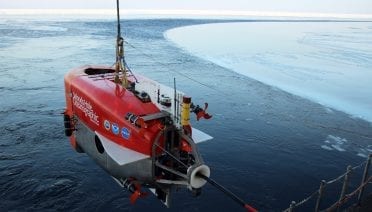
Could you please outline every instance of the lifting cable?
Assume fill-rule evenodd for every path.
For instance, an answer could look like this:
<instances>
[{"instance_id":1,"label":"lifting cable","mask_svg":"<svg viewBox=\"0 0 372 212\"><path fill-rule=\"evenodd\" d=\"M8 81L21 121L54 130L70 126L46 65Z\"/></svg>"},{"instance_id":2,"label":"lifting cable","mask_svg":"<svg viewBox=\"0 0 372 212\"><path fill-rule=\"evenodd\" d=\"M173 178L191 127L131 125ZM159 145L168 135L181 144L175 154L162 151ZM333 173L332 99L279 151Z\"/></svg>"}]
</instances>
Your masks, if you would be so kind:
<instances>
[{"instance_id":1,"label":"lifting cable","mask_svg":"<svg viewBox=\"0 0 372 212\"><path fill-rule=\"evenodd\" d=\"M129 46L140 53L141 54L147 57L152 61L159 64L160 65L165 68L167 68L167 70L173 72L186 78L198 84L208 88L217 92L220 93L227 95L232 95L225 92L216 88L216 87L208 85L208 84L201 82L191 77L186 74L182 73L172 69L169 69L167 64L157 61L154 57L142 51L127 41L125 41L125 44L129 44L127 45Z\"/></svg>"},{"instance_id":2,"label":"lifting cable","mask_svg":"<svg viewBox=\"0 0 372 212\"><path fill-rule=\"evenodd\" d=\"M198 173L197 176L205 180L215 187L221 191L226 195L232 199L243 207L249 212L257 212L257 210L243 201L243 200L227 189L210 178L202 174ZM151 59L152 61L157 63L165 67L170 71L171 71L199 84L220 93L225 93L216 88L201 82L187 75L177 71L169 69L167 64L165 64L156 60L150 55L145 53L138 49L133 45L126 41L123 41L134 49L138 51L145 56ZM119 0L117 0L117 15L118 23L117 27L118 35L117 39L121 38L120 26L119 5ZM185 164L180 161L170 153L163 149L167 154L173 157L176 161L180 163L184 166L187 167ZM117 61L121 59L122 59L124 64L123 65L128 67L125 60L124 61L124 57L118 57L121 55L117 55L117 58L116 64L117 63L122 61ZM135 77L136 81L138 80ZM130 68L129 71L131 72ZM156 145L159 147L161 146ZM124 70L125 72L125 67Z\"/></svg>"}]
</instances>

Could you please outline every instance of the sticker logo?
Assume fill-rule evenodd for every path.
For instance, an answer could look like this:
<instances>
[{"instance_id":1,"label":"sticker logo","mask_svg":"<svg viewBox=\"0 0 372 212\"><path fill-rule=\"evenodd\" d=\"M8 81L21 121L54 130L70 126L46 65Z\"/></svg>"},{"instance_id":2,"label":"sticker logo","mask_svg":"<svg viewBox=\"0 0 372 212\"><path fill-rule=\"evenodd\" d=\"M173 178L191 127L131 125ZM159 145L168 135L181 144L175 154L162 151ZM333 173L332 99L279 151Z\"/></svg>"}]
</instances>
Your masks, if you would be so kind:
<instances>
[{"instance_id":1,"label":"sticker logo","mask_svg":"<svg viewBox=\"0 0 372 212\"><path fill-rule=\"evenodd\" d=\"M110 130L111 126L110 122L107 120L104 121L104 126L106 130Z\"/></svg>"},{"instance_id":2,"label":"sticker logo","mask_svg":"<svg viewBox=\"0 0 372 212\"><path fill-rule=\"evenodd\" d=\"M128 140L130 136L130 133L128 129L124 127L123 129L122 127L121 134L123 138Z\"/></svg>"},{"instance_id":3,"label":"sticker logo","mask_svg":"<svg viewBox=\"0 0 372 212\"><path fill-rule=\"evenodd\" d=\"M82 112L84 113L85 117L89 118L89 120L98 126L100 125L99 121L99 117L95 111L91 103L78 95L78 94L73 92L72 94L73 96L73 105L77 108Z\"/></svg>"},{"instance_id":4,"label":"sticker logo","mask_svg":"<svg viewBox=\"0 0 372 212\"><path fill-rule=\"evenodd\" d=\"M118 125L115 123L113 123L111 128L113 133L116 135L120 134L119 133L119 129L120 130Z\"/></svg>"}]
</instances>

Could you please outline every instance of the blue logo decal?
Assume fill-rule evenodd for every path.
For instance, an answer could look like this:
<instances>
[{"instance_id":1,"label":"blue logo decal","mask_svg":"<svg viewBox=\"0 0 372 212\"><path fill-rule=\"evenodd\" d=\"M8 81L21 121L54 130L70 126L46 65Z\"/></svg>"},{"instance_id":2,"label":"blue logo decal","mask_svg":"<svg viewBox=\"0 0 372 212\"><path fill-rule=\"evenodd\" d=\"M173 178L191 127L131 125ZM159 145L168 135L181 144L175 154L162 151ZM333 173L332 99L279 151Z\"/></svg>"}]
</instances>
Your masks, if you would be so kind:
<instances>
[{"instance_id":1,"label":"blue logo decal","mask_svg":"<svg viewBox=\"0 0 372 212\"><path fill-rule=\"evenodd\" d=\"M119 126L115 123L113 123L112 126L112 132L116 135L118 135L120 130L119 131Z\"/></svg>"},{"instance_id":2,"label":"blue logo decal","mask_svg":"<svg viewBox=\"0 0 372 212\"><path fill-rule=\"evenodd\" d=\"M111 126L110 122L107 120L104 121L104 126L106 130L110 130Z\"/></svg>"},{"instance_id":3,"label":"blue logo decal","mask_svg":"<svg viewBox=\"0 0 372 212\"><path fill-rule=\"evenodd\" d=\"M121 134L123 138L128 140L130 136L130 133L128 129L126 128L122 128L121 133Z\"/></svg>"}]
</instances>

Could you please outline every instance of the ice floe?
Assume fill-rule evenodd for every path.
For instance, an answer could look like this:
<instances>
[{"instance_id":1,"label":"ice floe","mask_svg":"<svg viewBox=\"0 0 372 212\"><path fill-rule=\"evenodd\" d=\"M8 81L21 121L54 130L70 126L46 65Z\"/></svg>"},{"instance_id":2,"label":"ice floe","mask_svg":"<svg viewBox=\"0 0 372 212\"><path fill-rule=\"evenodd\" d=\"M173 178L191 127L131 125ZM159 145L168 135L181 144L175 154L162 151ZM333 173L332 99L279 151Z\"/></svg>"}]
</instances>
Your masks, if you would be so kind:
<instances>
[{"instance_id":1,"label":"ice floe","mask_svg":"<svg viewBox=\"0 0 372 212\"><path fill-rule=\"evenodd\" d=\"M165 33L165 37L187 51L195 55L241 74L270 85L321 104L327 107L345 112L354 116L372 122L372 70L372 32L371 23L342 22L344 23L330 22L240 22L236 23L206 24L183 27L169 30Z\"/></svg>"}]
</instances>

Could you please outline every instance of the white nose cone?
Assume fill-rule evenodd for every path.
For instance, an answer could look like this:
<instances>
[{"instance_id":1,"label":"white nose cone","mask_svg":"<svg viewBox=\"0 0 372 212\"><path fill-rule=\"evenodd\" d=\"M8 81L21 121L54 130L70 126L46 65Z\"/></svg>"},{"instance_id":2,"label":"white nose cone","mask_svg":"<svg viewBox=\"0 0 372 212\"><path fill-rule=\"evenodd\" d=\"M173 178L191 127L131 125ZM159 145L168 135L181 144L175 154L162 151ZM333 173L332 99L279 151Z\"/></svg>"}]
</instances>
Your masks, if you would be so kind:
<instances>
[{"instance_id":1,"label":"white nose cone","mask_svg":"<svg viewBox=\"0 0 372 212\"><path fill-rule=\"evenodd\" d=\"M191 187L196 189L200 188L205 185L207 181L202 178L197 176L199 174L201 174L207 177L211 176L210 175L210 168L204 164L192 169L191 166L188 171L189 175L189 183ZM191 175L190 173L191 170Z\"/></svg>"}]
</instances>

